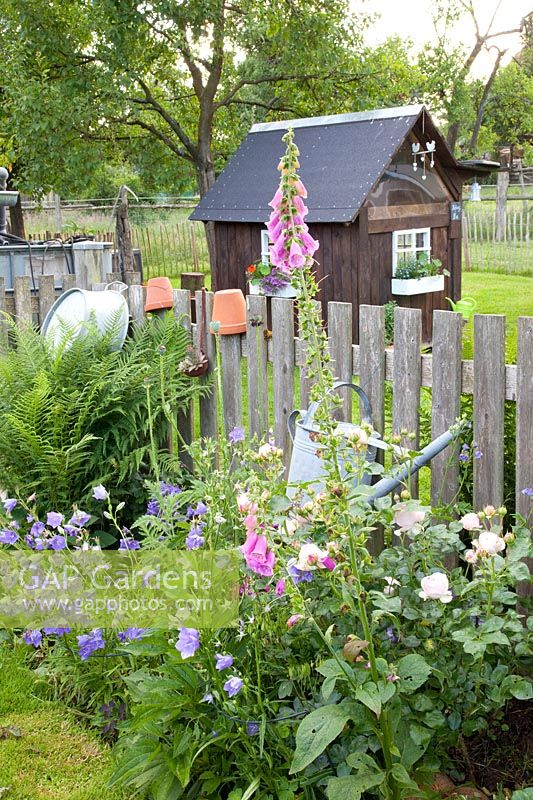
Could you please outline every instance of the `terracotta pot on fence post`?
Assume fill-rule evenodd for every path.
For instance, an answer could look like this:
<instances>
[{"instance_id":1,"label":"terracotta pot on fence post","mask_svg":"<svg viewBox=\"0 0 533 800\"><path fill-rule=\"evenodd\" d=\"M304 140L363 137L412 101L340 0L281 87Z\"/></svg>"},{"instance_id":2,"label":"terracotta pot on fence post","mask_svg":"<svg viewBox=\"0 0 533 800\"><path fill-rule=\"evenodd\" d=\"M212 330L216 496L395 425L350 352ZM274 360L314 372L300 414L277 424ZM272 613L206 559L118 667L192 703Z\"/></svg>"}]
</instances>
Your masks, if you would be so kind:
<instances>
[{"instance_id":1,"label":"terracotta pot on fence post","mask_svg":"<svg viewBox=\"0 0 533 800\"><path fill-rule=\"evenodd\" d=\"M220 335L232 335L246 332L246 302L243 294L240 289L226 289L215 292L213 301L212 320L218 322L220 326L218 332Z\"/></svg>"},{"instance_id":2,"label":"terracotta pot on fence post","mask_svg":"<svg viewBox=\"0 0 533 800\"><path fill-rule=\"evenodd\" d=\"M145 308L145 312L169 309L173 308L173 288L170 279L166 277L148 279Z\"/></svg>"}]
</instances>

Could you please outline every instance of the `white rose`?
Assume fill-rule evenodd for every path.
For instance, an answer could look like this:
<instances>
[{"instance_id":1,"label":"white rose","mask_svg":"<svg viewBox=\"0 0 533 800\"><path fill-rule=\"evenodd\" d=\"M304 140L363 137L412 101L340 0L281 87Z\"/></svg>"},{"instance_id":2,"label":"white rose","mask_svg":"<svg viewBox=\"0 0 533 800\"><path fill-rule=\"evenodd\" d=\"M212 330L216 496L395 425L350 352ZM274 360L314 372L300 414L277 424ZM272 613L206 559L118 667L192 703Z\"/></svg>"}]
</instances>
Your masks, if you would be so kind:
<instances>
[{"instance_id":1,"label":"white rose","mask_svg":"<svg viewBox=\"0 0 533 800\"><path fill-rule=\"evenodd\" d=\"M473 543L479 550L483 551L489 555L493 556L505 549L506 544L503 538L492 532L488 531L483 531Z\"/></svg>"},{"instance_id":2,"label":"white rose","mask_svg":"<svg viewBox=\"0 0 533 800\"><path fill-rule=\"evenodd\" d=\"M394 595L396 590L395 587L400 585L399 581L390 576L384 576L384 581L385 579L386 584L383 590L383 594L390 596Z\"/></svg>"},{"instance_id":3,"label":"white rose","mask_svg":"<svg viewBox=\"0 0 533 800\"><path fill-rule=\"evenodd\" d=\"M396 510L394 517L394 521L396 525L398 525L401 531L407 531L412 530L415 525L422 522L425 517L425 511L417 510L408 511L403 507Z\"/></svg>"},{"instance_id":4,"label":"white rose","mask_svg":"<svg viewBox=\"0 0 533 800\"><path fill-rule=\"evenodd\" d=\"M316 545L312 543L306 543L301 546L296 563L297 568L302 571L305 571L316 568L323 559L327 557L327 553L323 551Z\"/></svg>"},{"instance_id":5,"label":"white rose","mask_svg":"<svg viewBox=\"0 0 533 800\"><path fill-rule=\"evenodd\" d=\"M481 528L481 523L477 514L472 512L463 516L460 520L460 522L464 529L469 531Z\"/></svg>"},{"instance_id":6,"label":"white rose","mask_svg":"<svg viewBox=\"0 0 533 800\"><path fill-rule=\"evenodd\" d=\"M422 590L417 594L424 600L432 599L437 600L443 603L449 603L453 599L451 591L449 589L449 582L447 576L443 573L437 572L421 579L421 584Z\"/></svg>"}]
</instances>

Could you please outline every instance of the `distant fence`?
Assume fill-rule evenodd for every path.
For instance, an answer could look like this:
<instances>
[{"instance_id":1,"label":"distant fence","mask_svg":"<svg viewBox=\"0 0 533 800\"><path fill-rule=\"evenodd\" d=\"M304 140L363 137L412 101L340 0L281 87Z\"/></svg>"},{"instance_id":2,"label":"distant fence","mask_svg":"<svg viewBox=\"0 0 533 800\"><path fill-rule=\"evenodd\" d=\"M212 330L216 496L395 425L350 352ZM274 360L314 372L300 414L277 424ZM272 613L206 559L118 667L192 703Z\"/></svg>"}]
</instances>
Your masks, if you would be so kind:
<instances>
[{"instance_id":1,"label":"distant fence","mask_svg":"<svg viewBox=\"0 0 533 800\"><path fill-rule=\"evenodd\" d=\"M210 265L206 239L203 223L183 221L171 224L132 225L132 238L133 246L141 251L144 280L158 276L177 277L184 272L199 272L210 275ZM102 241L115 243L114 231L86 233L79 231L75 233L59 233L48 230L32 234L29 239L36 242L56 240L65 241L86 236Z\"/></svg>"},{"instance_id":2,"label":"distant fence","mask_svg":"<svg viewBox=\"0 0 533 800\"><path fill-rule=\"evenodd\" d=\"M470 208L463 213L463 268L467 271L485 271L533 275L533 210L523 211L506 211L500 224L495 213Z\"/></svg>"},{"instance_id":3,"label":"distant fence","mask_svg":"<svg viewBox=\"0 0 533 800\"><path fill-rule=\"evenodd\" d=\"M435 438L453 424L460 413L461 395L473 395L473 436L482 457L474 460L474 505L478 509L489 502L497 507L504 501L504 433L506 400L516 404L516 441L511 462L516 472L516 509L523 514L529 514L531 499L520 490L533 487L533 316L518 319L518 355L516 365L505 365L505 316L476 314L474 321L474 360L462 360L462 315L444 311L434 312L432 355L421 353L421 309L395 308L393 349L385 347L385 308L365 305L359 308L360 345L352 344L352 305L333 302L328 307L330 345L336 377L350 382L355 375L372 403L374 429L384 433L386 385L392 389L392 431L413 431L412 447L419 445L421 387L431 387L431 438ZM271 302L272 332L267 337L267 298L252 295L248 299L248 328L245 334L219 336L218 342L222 367L221 384L224 414L217 407L217 391L201 399L197 407L180 416L180 429L185 441L190 441L198 430L202 436L217 436L220 418L226 435L246 417L249 434L266 437L272 425L276 444L284 450L286 463L290 457L292 443L286 426L291 409L308 407L310 384L305 372L302 341L294 337L294 301L274 297ZM28 276L16 277L14 293L6 295L0 280L0 309L13 313L19 322L41 321L56 296L52 276L39 276L39 291L32 294ZM431 461L431 500L449 502L456 496L459 485L459 456L444 452ZM192 325L191 293L184 290L174 290L174 312L193 333L194 342L199 343L199 325ZM139 323L144 319L145 287L131 283L127 293L131 317ZM205 349L212 372L215 367L216 338L209 331L213 294L206 293ZM198 291L193 299L197 320L201 320L202 293ZM343 408L347 419L351 419L351 398L345 397ZM65 276L64 289L72 286L75 276ZM295 397L296 375L299 370L300 397ZM5 341L5 322L0 331Z\"/></svg>"}]
</instances>

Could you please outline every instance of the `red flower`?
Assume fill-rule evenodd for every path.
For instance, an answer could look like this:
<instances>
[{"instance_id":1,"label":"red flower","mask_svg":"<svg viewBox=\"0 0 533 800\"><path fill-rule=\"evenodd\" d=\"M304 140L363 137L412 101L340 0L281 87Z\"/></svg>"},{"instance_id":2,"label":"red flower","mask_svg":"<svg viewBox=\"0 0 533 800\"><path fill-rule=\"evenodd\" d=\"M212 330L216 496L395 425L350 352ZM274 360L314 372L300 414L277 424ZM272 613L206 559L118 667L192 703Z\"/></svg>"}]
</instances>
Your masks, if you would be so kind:
<instances>
[{"instance_id":1,"label":"red flower","mask_svg":"<svg viewBox=\"0 0 533 800\"><path fill-rule=\"evenodd\" d=\"M256 265L252 263L247 268L247 272L253 274L256 270Z\"/></svg>"}]
</instances>

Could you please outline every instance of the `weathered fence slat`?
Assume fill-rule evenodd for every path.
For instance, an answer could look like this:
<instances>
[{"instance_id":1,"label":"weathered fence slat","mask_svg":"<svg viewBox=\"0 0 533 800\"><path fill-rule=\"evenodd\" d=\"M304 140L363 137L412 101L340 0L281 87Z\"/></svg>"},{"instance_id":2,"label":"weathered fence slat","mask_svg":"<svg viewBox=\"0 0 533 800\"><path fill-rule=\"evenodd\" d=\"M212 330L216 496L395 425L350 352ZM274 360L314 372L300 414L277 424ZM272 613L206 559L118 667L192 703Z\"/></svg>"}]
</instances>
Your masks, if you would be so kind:
<instances>
[{"instance_id":1,"label":"weathered fence slat","mask_svg":"<svg viewBox=\"0 0 533 800\"><path fill-rule=\"evenodd\" d=\"M432 398L432 411L431 434L433 440L446 431L460 415L461 399L461 364L463 321L461 314L447 311L435 311L433 319ZM452 503L458 490L459 466L457 447L452 445L433 459L431 467L431 497L433 505Z\"/></svg>"},{"instance_id":2,"label":"weathered fence slat","mask_svg":"<svg viewBox=\"0 0 533 800\"><path fill-rule=\"evenodd\" d=\"M408 435L402 435L402 446L415 451L418 445L419 429L419 417L418 412L420 401L421 371L421 310L397 307L394 314L394 364L393 387L393 433L398 434L404 429ZM412 496L416 498L418 487L417 475L410 478L410 488Z\"/></svg>"},{"instance_id":3,"label":"weathered fence slat","mask_svg":"<svg viewBox=\"0 0 533 800\"><path fill-rule=\"evenodd\" d=\"M503 501L505 368L505 317L498 315L476 315L474 317L474 442L482 456L474 458L474 507L480 510L484 505L491 504L498 508Z\"/></svg>"},{"instance_id":4,"label":"weathered fence slat","mask_svg":"<svg viewBox=\"0 0 533 800\"><path fill-rule=\"evenodd\" d=\"M241 334L234 335L220 335L218 341L221 356L223 417L225 434L228 435L234 428L242 426L242 393L241 370Z\"/></svg>"},{"instance_id":5,"label":"weathered fence slat","mask_svg":"<svg viewBox=\"0 0 533 800\"><path fill-rule=\"evenodd\" d=\"M360 386L366 394L372 406L372 421L374 429L383 436L384 430L384 400L385 378L385 311L382 306L360 305L359 310L359 372Z\"/></svg>"},{"instance_id":6,"label":"weathered fence slat","mask_svg":"<svg viewBox=\"0 0 533 800\"><path fill-rule=\"evenodd\" d=\"M193 466L192 459L189 453L184 449L183 445L190 445L194 437L194 411L192 403L188 403L186 408L182 411L179 411L177 417L177 426L184 443L180 443L179 452L181 461L187 469L192 470ZM173 291L174 303L174 314L181 324L186 330L191 331L191 304L190 293L186 290L179 289Z\"/></svg>"},{"instance_id":7,"label":"weathered fence slat","mask_svg":"<svg viewBox=\"0 0 533 800\"><path fill-rule=\"evenodd\" d=\"M290 460L292 445L287 426L287 420L290 413L293 409L294 397L294 378L295 356L293 310L293 300L273 297L272 302L272 326L274 413L274 433L276 445L284 450L284 464L287 466Z\"/></svg>"},{"instance_id":8,"label":"weathered fence slat","mask_svg":"<svg viewBox=\"0 0 533 800\"><path fill-rule=\"evenodd\" d=\"M213 386L213 390L199 400L200 433L202 437L217 438L218 431L217 392ZM204 383L209 380L216 366L216 346L215 337L210 330L210 323L212 316L213 293L204 291L205 317L204 332L205 354L208 360L209 368L206 376L198 379ZM195 291L196 327L196 343L199 348L201 325L202 327L202 291Z\"/></svg>"},{"instance_id":9,"label":"weathered fence slat","mask_svg":"<svg viewBox=\"0 0 533 800\"><path fill-rule=\"evenodd\" d=\"M267 328L267 302L266 297L249 295L247 299L247 332L246 336L247 350L248 406L248 424L250 437L256 435L260 438L265 437L268 431L269 421L267 354L267 341L264 334Z\"/></svg>"},{"instance_id":10,"label":"weathered fence slat","mask_svg":"<svg viewBox=\"0 0 533 800\"><path fill-rule=\"evenodd\" d=\"M533 498L527 494L523 494L523 489L533 489L533 317L519 317L518 322L517 382L516 415L516 506L517 512L527 517L533 507Z\"/></svg>"},{"instance_id":11,"label":"weathered fence slat","mask_svg":"<svg viewBox=\"0 0 533 800\"><path fill-rule=\"evenodd\" d=\"M31 298L30 278L27 276L15 276L14 282L15 314L18 324L31 325L33 321L32 305Z\"/></svg>"},{"instance_id":12,"label":"weathered fence slat","mask_svg":"<svg viewBox=\"0 0 533 800\"><path fill-rule=\"evenodd\" d=\"M0 277L0 350L5 349L8 344L8 323L4 316L6 311L5 296L5 282L3 277Z\"/></svg>"},{"instance_id":13,"label":"weathered fence slat","mask_svg":"<svg viewBox=\"0 0 533 800\"><path fill-rule=\"evenodd\" d=\"M351 303L331 302L328 305L328 321L329 349L333 361L332 369L336 379L352 383L353 374L352 339L352 307ZM345 388L338 391L342 401L342 406L334 410L334 416L341 420L352 421L352 390Z\"/></svg>"}]
</instances>

